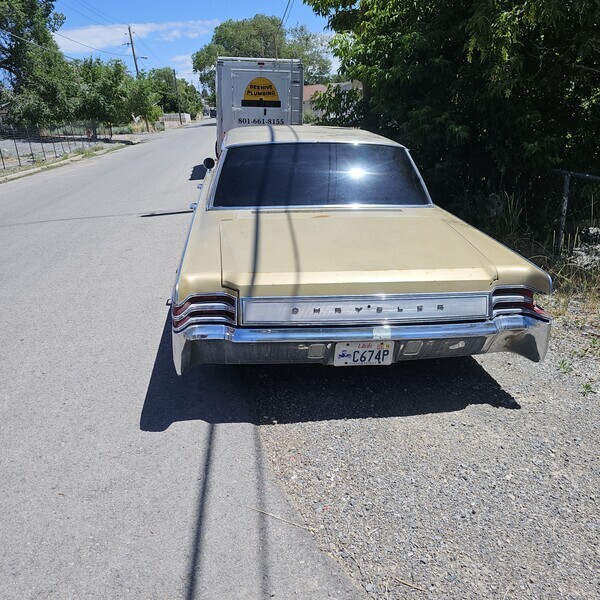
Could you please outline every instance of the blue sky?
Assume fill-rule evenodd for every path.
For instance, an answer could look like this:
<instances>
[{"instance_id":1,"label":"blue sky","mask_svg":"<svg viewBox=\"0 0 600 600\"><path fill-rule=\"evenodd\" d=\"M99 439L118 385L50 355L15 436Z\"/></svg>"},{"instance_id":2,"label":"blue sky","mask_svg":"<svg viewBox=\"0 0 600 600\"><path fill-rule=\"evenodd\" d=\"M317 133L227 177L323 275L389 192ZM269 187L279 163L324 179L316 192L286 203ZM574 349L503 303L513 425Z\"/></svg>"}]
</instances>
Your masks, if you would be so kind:
<instances>
[{"instance_id":1,"label":"blue sky","mask_svg":"<svg viewBox=\"0 0 600 600\"><path fill-rule=\"evenodd\" d=\"M55 0L55 10L65 15L66 21L55 38L64 53L72 58L83 58L91 55L105 59L119 58L125 61L133 73L133 62L130 49L124 44L129 41L126 25L131 24L134 33L134 43L137 56L148 57L139 60L140 69L150 69L163 66L174 67L181 77L196 83L198 78L192 74L191 55L210 40L215 27L224 20L249 18L258 13L283 17L288 0L181 0L169 3L164 1L122 0ZM326 20L317 16L299 0L291 0L286 27L301 24L306 25L312 32L325 32ZM81 43L94 47L102 52L85 47Z\"/></svg>"}]
</instances>

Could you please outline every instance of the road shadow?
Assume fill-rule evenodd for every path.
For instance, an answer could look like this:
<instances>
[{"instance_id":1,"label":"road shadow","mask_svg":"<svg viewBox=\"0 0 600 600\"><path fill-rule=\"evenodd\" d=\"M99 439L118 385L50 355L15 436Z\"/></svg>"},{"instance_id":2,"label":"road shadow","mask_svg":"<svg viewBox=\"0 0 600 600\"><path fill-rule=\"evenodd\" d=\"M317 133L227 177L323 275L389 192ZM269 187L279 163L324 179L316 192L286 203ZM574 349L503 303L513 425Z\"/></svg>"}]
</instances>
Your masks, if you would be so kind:
<instances>
[{"instance_id":1,"label":"road shadow","mask_svg":"<svg viewBox=\"0 0 600 600\"><path fill-rule=\"evenodd\" d=\"M486 404L494 408L519 409L520 405L471 357L450 358L399 362L388 367L358 367L338 368L315 365L266 365L252 371L246 366L242 367L241 374L245 389L257 399L258 423L263 424L349 419L398 417L461 411L471 405Z\"/></svg>"},{"instance_id":2,"label":"road shadow","mask_svg":"<svg viewBox=\"0 0 600 600\"><path fill-rule=\"evenodd\" d=\"M461 411L470 405L483 404L502 409L519 409L520 405L471 357L401 362L387 367L360 367L338 368L315 365L204 365L193 368L182 377L177 376L172 361L170 315L166 320L141 414L140 428L145 431L165 431L174 422L196 420L212 423L250 422L257 425L347 419L400 417L445 412Z\"/></svg>"},{"instance_id":3,"label":"road shadow","mask_svg":"<svg viewBox=\"0 0 600 600\"><path fill-rule=\"evenodd\" d=\"M140 429L144 431L164 431L173 423L182 421L199 420L214 424L236 422L255 422L254 411L249 408L238 388L239 378L231 376L236 371L227 365L205 365L200 368L191 370L181 377L176 374L172 357L171 328L171 317L168 313L155 360L140 419Z\"/></svg>"},{"instance_id":4,"label":"road shadow","mask_svg":"<svg viewBox=\"0 0 600 600\"><path fill-rule=\"evenodd\" d=\"M165 216L171 216L184 214L193 213L193 210L189 209L188 210L172 211L165 211L159 212L145 213L138 216L144 218L158 217Z\"/></svg>"},{"instance_id":5,"label":"road shadow","mask_svg":"<svg viewBox=\"0 0 600 600\"><path fill-rule=\"evenodd\" d=\"M186 129L204 127L216 127L216 120L212 117L213 120L209 122L202 122L197 124L189 125L185 125Z\"/></svg>"},{"instance_id":6,"label":"road shadow","mask_svg":"<svg viewBox=\"0 0 600 600\"><path fill-rule=\"evenodd\" d=\"M201 165L196 165L192 167L192 172L189 179L190 181L195 180L203 180L205 177L207 170L202 163Z\"/></svg>"}]
</instances>

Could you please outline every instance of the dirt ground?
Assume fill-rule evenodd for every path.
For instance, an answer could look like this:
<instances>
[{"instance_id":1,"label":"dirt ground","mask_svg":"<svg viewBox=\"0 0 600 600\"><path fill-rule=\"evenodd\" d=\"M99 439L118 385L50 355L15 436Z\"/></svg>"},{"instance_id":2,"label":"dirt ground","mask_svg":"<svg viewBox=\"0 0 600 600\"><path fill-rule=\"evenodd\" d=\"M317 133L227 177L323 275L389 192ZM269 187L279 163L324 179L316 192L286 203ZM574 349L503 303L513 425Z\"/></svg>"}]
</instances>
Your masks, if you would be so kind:
<instances>
[{"instance_id":1,"label":"dirt ground","mask_svg":"<svg viewBox=\"0 0 600 600\"><path fill-rule=\"evenodd\" d=\"M261 435L271 465L319 546L341 563L357 584L357 597L390 598L598 598L600 580L598 491L600 487L598 451L600 400L600 317L598 305L586 306L577 301L553 300L548 308L556 314L549 355L538 365L514 355L500 354L471 358L407 362L384 368L339 369L310 366L268 367L245 372L260 409Z\"/></svg>"}]
</instances>

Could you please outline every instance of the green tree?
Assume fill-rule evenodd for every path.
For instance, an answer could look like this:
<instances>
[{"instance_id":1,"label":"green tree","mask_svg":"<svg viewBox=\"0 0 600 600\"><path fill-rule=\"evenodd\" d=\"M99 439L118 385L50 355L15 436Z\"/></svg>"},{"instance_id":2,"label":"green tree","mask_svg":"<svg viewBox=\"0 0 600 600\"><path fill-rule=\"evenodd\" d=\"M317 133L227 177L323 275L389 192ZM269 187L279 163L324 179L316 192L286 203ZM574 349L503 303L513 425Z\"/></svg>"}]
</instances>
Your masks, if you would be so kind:
<instances>
[{"instance_id":1,"label":"green tree","mask_svg":"<svg viewBox=\"0 0 600 600\"><path fill-rule=\"evenodd\" d=\"M57 30L65 20L62 14L53 12L54 2L49 0L0 0L0 98L7 102L11 114L14 119L32 124L41 124L68 118L72 113L74 106L73 98L75 93L71 68L65 60L52 36L52 32Z\"/></svg>"},{"instance_id":2,"label":"green tree","mask_svg":"<svg viewBox=\"0 0 600 600\"><path fill-rule=\"evenodd\" d=\"M251 19L225 21L215 29L211 42L192 55L193 69L199 73L201 85L207 87L214 100L215 80L215 67L217 56L237 56L263 58L300 58L304 62L306 83L318 83L326 81L331 65L328 55L327 36L310 33L304 25L292 28L286 33L278 17L257 14Z\"/></svg>"},{"instance_id":3,"label":"green tree","mask_svg":"<svg viewBox=\"0 0 600 600\"><path fill-rule=\"evenodd\" d=\"M75 118L113 123L130 121L132 113L153 120L160 109L156 105L159 95L154 92L153 84L144 74L134 80L121 61L104 62L98 59L67 62L58 47L52 35L63 23L64 17L53 10L54 2L50 0L0 0L0 99L7 103L13 119L27 124L38 125ZM193 96L183 83L183 93L191 105Z\"/></svg>"},{"instance_id":4,"label":"green tree","mask_svg":"<svg viewBox=\"0 0 600 600\"><path fill-rule=\"evenodd\" d=\"M600 124L600 3L596 0L540 0L532 4L522 1L511 3L488 3L476 6L465 28L469 36L467 59L473 64L480 65L491 96L513 116L517 126L511 141L520 146L516 162L521 159L534 164L557 164L567 168L600 172L600 148L598 144ZM494 28L486 27L485 19L495 24ZM503 155L502 160L508 162L508 157Z\"/></svg>"},{"instance_id":5,"label":"green tree","mask_svg":"<svg viewBox=\"0 0 600 600\"><path fill-rule=\"evenodd\" d=\"M66 62L58 51L53 48L36 48L30 52L30 64L26 76L10 91L6 92L11 116L15 121L32 125L39 125L60 122L72 118L77 108L77 97L79 91L74 76L73 66Z\"/></svg>"},{"instance_id":6,"label":"green tree","mask_svg":"<svg viewBox=\"0 0 600 600\"><path fill-rule=\"evenodd\" d=\"M214 94L215 84L215 65L217 56L245 56L261 58L273 58L281 55L285 42L285 34L279 18L261 14L257 14L253 18L241 20L227 20L215 28L211 42L203 47L192 56L193 69L199 73L201 84L205 86Z\"/></svg>"},{"instance_id":7,"label":"green tree","mask_svg":"<svg viewBox=\"0 0 600 600\"><path fill-rule=\"evenodd\" d=\"M170 66L151 70L149 74L149 78L152 83L154 91L158 94L158 98L157 103L165 113L177 112L177 101L176 92L174 84L174 73Z\"/></svg>"},{"instance_id":8,"label":"green tree","mask_svg":"<svg viewBox=\"0 0 600 600\"><path fill-rule=\"evenodd\" d=\"M189 113L192 119L195 119L198 114L201 110L203 106L202 98L196 87L187 81L182 79L178 79L178 88L180 91L180 99L183 112Z\"/></svg>"},{"instance_id":9,"label":"green tree","mask_svg":"<svg viewBox=\"0 0 600 600\"><path fill-rule=\"evenodd\" d=\"M223 48L211 42L203 47L192 55L193 70L199 74L199 80L204 89L208 89L208 94L207 99L210 104L215 105L215 91L216 61L218 56L233 55Z\"/></svg>"},{"instance_id":10,"label":"green tree","mask_svg":"<svg viewBox=\"0 0 600 600\"><path fill-rule=\"evenodd\" d=\"M149 77L153 85L154 90L158 95L157 103L161 106L164 112L171 113L177 113L180 107L182 112L189 113L192 118L195 118L203 104L200 94L195 87L185 80L180 78L176 78L172 69L168 67L155 69L150 72ZM175 80L177 87L177 92L175 86ZM179 93L179 104L177 95Z\"/></svg>"},{"instance_id":11,"label":"green tree","mask_svg":"<svg viewBox=\"0 0 600 600\"><path fill-rule=\"evenodd\" d=\"M281 26L281 21L277 17L258 14L249 19L225 21L215 29L211 42L217 46L225 49L229 56L250 56L263 58L280 56L285 42L285 33Z\"/></svg>"},{"instance_id":12,"label":"green tree","mask_svg":"<svg viewBox=\"0 0 600 600\"><path fill-rule=\"evenodd\" d=\"M364 107L362 92L359 88L343 89L336 85L330 84L325 92L316 94L314 101L315 108L321 112L322 116L315 119L316 123L335 126L352 127L359 127L363 124L364 114L363 115Z\"/></svg>"},{"instance_id":13,"label":"green tree","mask_svg":"<svg viewBox=\"0 0 600 600\"><path fill-rule=\"evenodd\" d=\"M88 58L79 62L77 66L79 89L79 98L78 117L87 120L104 122L110 125L127 122L131 120L130 92L134 81L123 61L119 60L112 60L104 62L97 58Z\"/></svg>"},{"instance_id":14,"label":"green tree","mask_svg":"<svg viewBox=\"0 0 600 600\"><path fill-rule=\"evenodd\" d=\"M147 74L142 72L138 77L130 81L128 93L129 109L132 116L141 117L147 122L153 122L158 120L163 113L158 104L160 97L154 87L154 83Z\"/></svg>"},{"instance_id":15,"label":"green tree","mask_svg":"<svg viewBox=\"0 0 600 600\"><path fill-rule=\"evenodd\" d=\"M39 61L39 53L35 53L35 48L40 48L58 49L51 34L59 28L64 21L64 15L54 12L54 0L0 0L0 84L6 86L13 86L20 85L29 76L32 65Z\"/></svg>"},{"instance_id":16,"label":"green tree","mask_svg":"<svg viewBox=\"0 0 600 600\"><path fill-rule=\"evenodd\" d=\"M299 25L288 30L282 53L282 57L287 58L297 58L301 60L304 66L304 79L306 84L317 84L329 82L332 63L328 56L329 37L327 35L314 33L310 32L305 25Z\"/></svg>"},{"instance_id":17,"label":"green tree","mask_svg":"<svg viewBox=\"0 0 600 600\"><path fill-rule=\"evenodd\" d=\"M600 172L600 156L598 148L600 92L600 8L596 0L495 1L435 0L413 3L397 0L305 0L319 14L327 17L336 34L333 39L334 54L341 60L341 73L364 84L364 126L394 137L412 148L437 190L456 194L466 189L526 191L528 186L555 165Z\"/></svg>"}]
</instances>

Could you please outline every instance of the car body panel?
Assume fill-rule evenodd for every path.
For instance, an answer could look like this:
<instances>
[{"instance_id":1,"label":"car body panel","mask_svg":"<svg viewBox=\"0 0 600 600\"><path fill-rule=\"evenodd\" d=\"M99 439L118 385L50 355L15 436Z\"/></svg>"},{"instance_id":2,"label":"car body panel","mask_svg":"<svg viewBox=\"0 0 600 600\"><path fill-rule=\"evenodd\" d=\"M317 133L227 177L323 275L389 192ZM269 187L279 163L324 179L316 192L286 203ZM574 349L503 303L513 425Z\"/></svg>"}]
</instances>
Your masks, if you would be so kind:
<instances>
[{"instance_id":1,"label":"car body panel","mask_svg":"<svg viewBox=\"0 0 600 600\"><path fill-rule=\"evenodd\" d=\"M375 340L387 335L395 342L394 361L425 357L466 355L496 351L513 352L540 361L546 353L551 318L536 307L532 293L551 293L551 278L535 265L448 212L430 203L419 206L386 206L360 205L360 198L352 205L288 207L284 206L212 209L210 201L220 172L219 164L207 174L192 222L173 291L172 304L177 312L173 336L174 359L179 373L195 362L317 362L333 365L333 349L341 338ZM399 146L396 142L359 130L302 126L298 127L251 127L234 129L226 136L220 162L231 148L241 144L335 141L342 143L382 143ZM212 325L199 296L226 293L237 308L228 325ZM488 315L455 312L459 295L465 294L465 307L481 294L485 295ZM244 324L243 309L253 298L263 302L258 330ZM371 310L369 321L355 315L355 321L340 312L349 308L350 313ZM301 315L308 310L312 317L286 323L284 314ZM269 323L270 306L280 315ZM444 310L459 317L444 321ZM408 350L421 343L421 355ZM412 322L405 315L422 310ZM428 293L437 302L425 302ZM338 309L340 329L335 328ZM370 307L369 298L380 300ZM373 313L381 311L381 322ZM181 315L191 314L189 322ZM332 304L331 298L344 300Z\"/></svg>"},{"instance_id":2,"label":"car body panel","mask_svg":"<svg viewBox=\"0 0 600 600\"><path fill-rule=\"evenodd\" d=\"M299 143L328 142L374 144L405 147L392 140L367 131L351 128L320 126L251 126L240 128L232 129L224 140L223 149L239 145L276 143Z\"/></svg>"},{"instance_id":3,"label":"car body panel","mask_svg":"<svg viewBox=\"0 0 600 600\"><path fill-rule=\"evenodd\" d=\"M489 290L496 278L495 266L441 219L434 217L435 208L425 212L430 216L424 218L422 209L411 209L396 215L393 211L367 213L356 211L310 214L294 212L262 215L258 211L249 217L220 223L223 286L238 290L241 296L306 295L340 295L373 293L388 294L414 292Z\"/></svg>"},{"instance_id":4,"label":"car body panel","mask_svg":"<svg viewBox=\"0 0 600 600\"><path fill-rule=\"evenodd\" d=\"M177 299L182 299L195 292L209 292L222 288L239 291L241 296L366 294L375 291L380 294L480 291L499 285L523 285L542 293L551 292L551 281L542 270L499 243L438 207L377 211L338 211L334 214L324 212L296 211L199 211L195 216L179 280Z\"/></svg>"}]
</instances>

